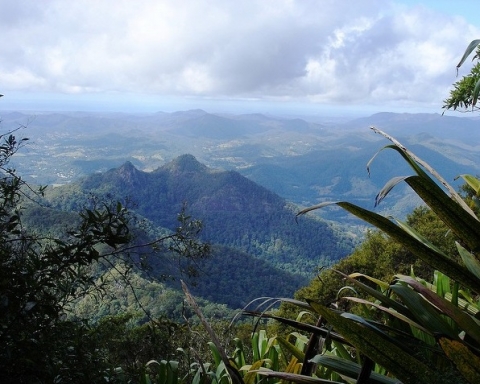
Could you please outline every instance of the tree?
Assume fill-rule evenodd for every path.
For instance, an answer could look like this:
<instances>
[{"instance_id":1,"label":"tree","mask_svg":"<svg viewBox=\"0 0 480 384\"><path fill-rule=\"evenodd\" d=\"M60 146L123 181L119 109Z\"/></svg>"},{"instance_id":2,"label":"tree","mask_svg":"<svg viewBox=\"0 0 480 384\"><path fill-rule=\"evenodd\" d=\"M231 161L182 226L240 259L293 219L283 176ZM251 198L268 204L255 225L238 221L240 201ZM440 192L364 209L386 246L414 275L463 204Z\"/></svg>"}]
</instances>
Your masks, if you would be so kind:
<instances>
[{"instance_id":1,"label":"tree","mask_svg":"<svg viewBox=\"0 0 480 384\"><path fill-rule=\"evenodd\" d=\"M457 66L457 74L459 69L474 50L476 50L472 60L477 60L477 63L473 66L468 75L465 76L460 80L453 84L453 87L448 98L444 100L444 104L443 108L446 110L450 109L467 111L471 108L473 110L479 109L476 105L480 91L480 60L480 39L476 39L469 44Z\"/></svg>"},{"instance_id":2,"label":"tree","mask_svg":"<svg viewBox=\"0 0 480 384\"><path fill-rule=\"evenodd\" d=\"M210 246L198 242L197 237L201 228L201 223L192 219L183 212L179 214L179 226L176 231L143 244L134 243L131 228L132 214L119 202L100 202L79 213L75 228L59 234L34 233L22 224L22 206L27 202L35 202L39 200L46 187L33 188L23 181L13 168L9 167L10 159L29 139L17 140L13 131L0 136L0 383L19 382L39 383L48 382L65 382L86 383L107 381L115 377L115 367L111 364L104 346L95 341L89 324L68 318L69 305L89 292L96 291L101 294L101 287L91 268L95 263L104 262L114 266L118 261L142 267L144 260L134 252L140 249L144 253L147 247L167 249L177 255L187 273L192 272L192 262L207 255ZM124 283L128 285L127 275Z\"/></svg>"}]
</instances>

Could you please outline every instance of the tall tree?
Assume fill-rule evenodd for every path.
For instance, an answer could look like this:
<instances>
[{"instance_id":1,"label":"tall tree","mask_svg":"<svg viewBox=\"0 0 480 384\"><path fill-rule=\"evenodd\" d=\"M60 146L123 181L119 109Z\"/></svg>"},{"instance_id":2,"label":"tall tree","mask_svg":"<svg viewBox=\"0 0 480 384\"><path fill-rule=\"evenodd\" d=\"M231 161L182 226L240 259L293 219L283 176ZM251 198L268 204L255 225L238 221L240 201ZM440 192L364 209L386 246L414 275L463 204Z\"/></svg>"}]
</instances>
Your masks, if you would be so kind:
<instances>
[{"instance_id":1,"label":"tall tree","mask_svg":"<svg viewBox=\"0 0 480 384\"><path fill-rule=\"evenodd\" d=\"M46 188L42 187L36 189L27 184L9 164L11 159L28 139L16 140L15 131L0 135L0 383L19 382L39 383L48 382L102 382L114 376L114 371L102 346L97 344L87 324L70 320L68 314L71 303L92 290L101 289L91 271L94 263L103 261L112 265L121 260L139 265L144 261L138 258L134 251L140 246L134 242L130 228L132 216L122 204L102 202L80 212L71 230L58 234L35 233L22 224L22 205L27 201L34 202L40 198ZM142 253L147 246L154 247L162 246L182 258L193 259L207 255L210 247L197 241L201 223L192 219L183 212L179 215L180 223L177 231L141 245Z\"/></svg>"}]
</instances>

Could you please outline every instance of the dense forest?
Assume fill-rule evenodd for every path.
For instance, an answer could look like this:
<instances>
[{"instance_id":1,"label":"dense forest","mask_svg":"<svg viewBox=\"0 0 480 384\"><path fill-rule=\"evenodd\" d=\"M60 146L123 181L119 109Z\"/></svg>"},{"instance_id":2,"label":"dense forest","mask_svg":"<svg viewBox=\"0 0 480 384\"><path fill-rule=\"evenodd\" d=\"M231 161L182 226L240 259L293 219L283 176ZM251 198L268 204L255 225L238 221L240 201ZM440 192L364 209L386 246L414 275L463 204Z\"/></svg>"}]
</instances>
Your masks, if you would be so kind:
<instances>
[{"instance_id":1,"label":"dense forest","mask_svg":"<svg viewBox=\"0 0 480 384\"><path fill-rule=\"evenodd\" d=\"M231 309L238 309L257 297L267 295L274 290L281 296L291 296L295 290L306 284L319 268L327 266L348 254L357 240L353 235L342 234L338 226L313 218L299 222L295 221L295 207L277 195L250 181L236 172L212 170L197 161L193 156L184 155L152 172L142 172L129 163L100 174L94 174L75 183L46 190L42 199L43 207L31 206L24 214L25 225L59 230L71 220L72 214L99 201L123 201L135 218L136 243L147 243L155 238L175 230L178 226L177 215L184 208L189 216L201 221L202 227L198 234L201 240L211 245L211 256L189 266L199 272L192 280L192 293L213 303L225 304ZM178 290L182 271L189 267L174 268L179 262L164 257L168 262L150 262L149 278L170 277L161 281L162 286ZM149 301L148 310L158 313L157 301ZM238 283L232 286L231 282L236 276ZM163 312L168 317L173 313ZM133 302L125 306L136 306Z\"/></svg>"}]
</instances>

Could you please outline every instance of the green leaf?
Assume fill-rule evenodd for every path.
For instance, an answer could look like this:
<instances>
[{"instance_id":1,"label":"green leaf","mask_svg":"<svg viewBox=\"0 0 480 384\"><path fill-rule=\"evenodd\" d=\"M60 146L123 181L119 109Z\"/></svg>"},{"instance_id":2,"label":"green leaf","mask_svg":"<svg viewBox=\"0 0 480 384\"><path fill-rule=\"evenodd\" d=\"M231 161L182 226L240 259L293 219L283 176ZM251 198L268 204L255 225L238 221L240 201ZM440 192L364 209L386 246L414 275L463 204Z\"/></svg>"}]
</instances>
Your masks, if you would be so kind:
<instances>
[{"instance_id":1,"label":"green leaf","mask_svg":"<svg viewBox=\"0 0 480 384\"><path fill-rule=\"evenodd\" d=\"M477 318L477 314L480 312L478 303L476 300L469 291L460 289L458 292L464 299L465 300L459 299L459 306Z\"/></svg>"},{"instance_id":2,"label":"green leaf","mask_svg":"<svg viewBox=\"0 0 480 384\"><path fill-rule=\"evenodd\" d=\"M477 196L480 196L480 180L475 177L471 175L465 174L463 174L458 177L464 178L463 179L475 192Z\"/></svg>"},{"instance_id":3,"label":"green leaf","mask_svg":"<svg viewBox=\"0 0 480 384\"><path fill-rule=\"evenodd\" d=\"M337 205L341 207L359 218L373 225L384 232L405 247L416 256L434 268L439 270L457 281L461 281L463 285L477 292L480 292L480 280L472 273L467 269L446 256L435 251L404 231L404 230L386 218L374 212L370 211L348 202L326 202L304 209L297 214L298 216L314 210L326 207L330 205ZM453 201L447 198L451 203L456 205L456 211L461 210ZM414 178L419 179L419 176L411 176L408 180ZM479 241L480 236L474 241Z\"/></svg>"},{"instance_id":4,"label":"green leaf","mask_svg":"<svg viewBox=\"0 0 480 384\"><path fill-rule=\"evenodd\" d=\"M253 356L253 361L259 361L261 358L261 353L259 349L259 336L258 332L256 332L252 334L252 340L251 340Z\"/></svg>"},{"instance_id":5,"label":"green leaf","mask_svg":"<svg viewBox=\"0 0 480 384\"><path fill-rule=\"evenodd\" d=\"M353 358L350 353L347 349L349 347L337 341L333 340L331 344L335 347L332 350L335 354L345 360L353 360Z\"/></svg>"},{"instance_id":6,"label":"green leaf","mask_svg":"<svg viewBox=\"0 0 480 384\"><path fill-rule=\"evenodd\" d=\"M346 275L336 270L334 271L338 273L351 283L357 286L362 289L362 290L382 303L387 307L391 308L407 317L411 315L408 309L388 296L381 292L351 277L353 275Z\"/></svg>"},{"instance_id":7,"label":"green leaf","mask_svg":"<svg viewBox=\"0 0 480 384\"><path fill-rule=\"evenodd\" d=\"M465 61L466 59L471 53L480 43L480 39L476 39L471 42L466 49L461 59L457 65L457 71Z\"/></svg>"},{"instance_id":8,"label":"green leaf","mask_svg":"<svg viewBox=\"0 0 480 384\"><path fill-rule=\"evenodd\" d=\"M370 276L360 273L356 272L358 273L353 273L348 275L349 278L355 279L358 277L362 277L371 281L379 286L382 290L386 290L388 289L390 284Z\"/></svg>"},{"instance_id":9,"label":"green leaf","mask_svg":"<svg viewBox=\"0 0 480 384\"><path fill-rule=\"evenodd\" d=\"M365 327L372 330L380 335L386 339L391 343L398 346L398 347L402 348L405 346L399 342L387 333L380 329L373 321L369 321L358 315L352 313L346 312L341 313L341 317L343 317L363 325Z\"/></svg>"},{"instance_id":10,"label":"green leaf","mask_svg":"<svg viewBox=\"0 0 480 384\"><path fill-rule=\"evenodd\" d=\"M476 257L457 242L456 243L457 249L464 263L468 270L472 272L476 276L480 279L480 263Z\"/></svg>"},{"instance_id":11,"label":"green leaf","mask_svg":"<svg viewBox=\"0 0 480 384\"><path fill-rule=\"evenodd\" d=\"M343 297L344 300L346 300L364 304L372 306L387 314L396 318L406 323L411 326L416 328L424 332L431 334L431 332L427 329L422 326L409 317L405 316L400 313L389 308L385 307L373 302L363 299L352 297Z\"/></svg>"},{"instance_id":12,"label":"green leaf","mask_svg":"<svg viewBox=\"0 0 480 384\"><path fill-rule=\"evenodd\" d=\"M312 308L306 302L294 299L288 298L280 298L279 301L291 304L299 307L305 309L309 310Z\"/></svg>"},{"instance_id":13,"label":"green leaf","mask_svg":"<svg viewBox=\"0 0 480 384\"><path fill-rule=\"evenodd\" d=\"M438 271L434 271L434 275L435 289L436 294L443 298L448 294L451 293L450 290L450 278L444 274Z\"/></svg>"},{"instance_id":14,"label":"green leaf","mask_svg":"<svg viewBox=\"0 0 480 384\"><path fill-rule=\"evenodd\" d=\"M381 202L395 186L401 182L402 182L409 176L400 176L393 178L387 182L377 195L375 199L375 207L377 207Z\"/></svg>"},{"instance_id":15,"label":"green leaf","mask_svg":"<svg viewBox=\"0 0 480 384\"><path fill-rule=\"evenodd\" d=\"M215 365L218 366L222 362L222 358L218 349L216 345L212 342L209 342L207 343L210 349L212 355L214 359Z\"/></svg>"},{"instance_id":16,"label":"green leaf","mask_svg":"<svg viewBox=\"0 0 480 384\"><path fill-rule=\"evenodd\" d=\"M338 332L353 345L357 348L357 353L362 353L378 364L382 366L397 377L406 384L413 383L430 382L430 378L434 376L434 371L417 359L410 353L406 352L395 344L391 342L389 337L385 337L385 333L378 333L373 329L364 325L343 317L322 305L311 301L311 306L329 322L334 328Z\"/></svg>"},{"instance_id":17,"label":"green leaf","mask_svg":"<svg viewBox=\"0 0 480 384\"><path fill-rule=\"evenodd\" d=\"M353 378L357 378L361 370L361 365L356 363L336 356L322 355L317 355L310 360L314 363L318 364L331 369L340 374ZM376 384L398 384L401 382L399 380L387 377L388 376L381 375L375 372L371 372L369 380L369 383Z\"/></svg>"},{"instance_id":18,"label":"green leaf","mask_svg":"<svg viewBox=\"0 0 480 384\"><path fill-rule=\"evenodd\" d=\"M391 286L392 291L401 298L403 302L411 311L415 319L426 328L429 329L432 334L437 335L446 335L453 339L458 339L458 336L452 328L429 303L416 292L410 288L406 286L398 284L395 284ZM409 279L414 280L409 277Z\"/></svg>"},{"instance_id":19,"label":"green leaf","mask_svg":"<svg viewBox=\"0 0 480 384\"><path fill-rule=\"evenodd\" d=\"M246 363L245 357L244 346L242 340L238 338L234 338L234 343L235 341L236 348L234 352L234 360L237 367L238 368L243 367Z\"/></svg>"},{"instance_id":20,"label":"green leaf","mask_svg":"<svg viewBox=\"0 0 480 384\"><path fill-rule=\"evenodd\" d=\"M397 278L411 286L414 290L418 292L443 313L456 322L461 329L462 329L478 343L480 344L480 325L475 320L452 303L436 294L416 280L410 277L411 276L398 275ZM458 339L458 336L454 332L452 339ZM443 333L444 335L448 335L447 333Z\"/></svg>"},{"instance_id":21,"label":"green leaf","mask_svg":"<svg viewBox=\"0 0 480 384\"><path fill-rule=\"evenodd\" d=\"M277 337L277 340L281 346L287 350L300 361L304 361L305 357L305 356L304 352L299 349L294 345L282 337Z\"/></svg>"},{"instance_id":22,"label":"green leaf","mask_svg":"<svg viewBox=\"0 0 480 384\"><path fill-rule=\"evenodd\" d=\"M412 188L422 199L454 233L460 239L472 250L480 250L480 222L475 218L459 206L456 202L446 195L444 191L430 179L425 179L417 176L413 176L406 179L406 181ZM444 270L443 272L448 275Z\"/></svg>"}]
</instances>

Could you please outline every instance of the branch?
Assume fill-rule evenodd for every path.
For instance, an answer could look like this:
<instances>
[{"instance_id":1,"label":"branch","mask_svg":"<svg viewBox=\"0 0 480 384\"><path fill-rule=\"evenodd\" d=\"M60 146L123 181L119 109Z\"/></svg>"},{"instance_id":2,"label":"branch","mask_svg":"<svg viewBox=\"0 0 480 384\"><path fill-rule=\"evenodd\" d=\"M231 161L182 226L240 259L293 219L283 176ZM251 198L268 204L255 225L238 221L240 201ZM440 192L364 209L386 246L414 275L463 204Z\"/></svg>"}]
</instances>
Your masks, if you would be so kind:
<instances>
[{"instance_id":1,"label":"branch","mask_svg":"<svg viewBox=\"0 0 480 384\"><path fill-rule=\"evenodd\" d=\"M187 301L199 318L202 324L205 328L211 339L217 348L223 362L234 384L244 384L243 380L236 369L232 366L228 357L226 353L217 336L205 318L198 305L195 301L193 297L190 293L185 283L181 280L182 287Z\"/></svg>"}]
</instances>

